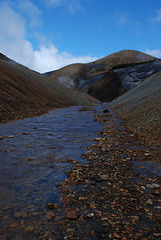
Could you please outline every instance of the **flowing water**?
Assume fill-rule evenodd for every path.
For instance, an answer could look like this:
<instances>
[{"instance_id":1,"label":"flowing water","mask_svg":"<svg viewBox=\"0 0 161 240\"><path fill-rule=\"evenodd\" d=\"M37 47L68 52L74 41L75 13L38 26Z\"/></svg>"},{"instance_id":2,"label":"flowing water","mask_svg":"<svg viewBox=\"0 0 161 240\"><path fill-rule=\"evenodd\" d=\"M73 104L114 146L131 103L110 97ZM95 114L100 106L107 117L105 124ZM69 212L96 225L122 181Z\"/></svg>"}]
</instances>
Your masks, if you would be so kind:
<instances>
[{"instance_id":1,"label":"flowing water","mask_svg":"<svg viewBox=\"0 0 161 240\"><path fill-rule=\"evenodd\" d=\"M59 197L61 196L55 192L57 186L62 180L66 178L65 172L71 167L71 163L66 159L70 158L81 162L86 161L81 158L81 154L87 151L87 146L91 145L92 141L103 126L94 120L95 111L99 112L102 108L101 106L94 109L86 108L83 112L80 107L73 107L62 109L56 109L43 116L11 122L0 125L0 132L3 137L0 142L1 149L0 156L0 214L1 224L0 233L1 239L50 239L55 228L53 224L45 218L47 211L47 203L58 203L59 207L63 208L63 202ZM58 208L54 213L57 220L61 220L62 214Z\"/></svg>"}]
</instances>

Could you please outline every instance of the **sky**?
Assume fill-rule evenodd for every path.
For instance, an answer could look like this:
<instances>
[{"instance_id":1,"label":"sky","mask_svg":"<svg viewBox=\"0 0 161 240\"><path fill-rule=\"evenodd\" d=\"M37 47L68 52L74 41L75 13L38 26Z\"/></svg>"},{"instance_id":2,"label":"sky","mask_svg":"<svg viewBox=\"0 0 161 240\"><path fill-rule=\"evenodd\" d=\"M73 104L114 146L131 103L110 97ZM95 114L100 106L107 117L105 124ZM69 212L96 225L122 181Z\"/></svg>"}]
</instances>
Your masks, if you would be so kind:
<instances>
[{"instance_id":1,"label":"sky","mask_svg":"<svg viewBox=\"0 0 161 240\"><path fill-rule=\"evenodd\" d=\"M161 0L82 0L0 0L0 52L12 59L32 69L41 73L55 70L72 63L83 63L90 62L121 50L128 49L141 51L157 57L161 58Z\"/></svg>"}]
</instances>

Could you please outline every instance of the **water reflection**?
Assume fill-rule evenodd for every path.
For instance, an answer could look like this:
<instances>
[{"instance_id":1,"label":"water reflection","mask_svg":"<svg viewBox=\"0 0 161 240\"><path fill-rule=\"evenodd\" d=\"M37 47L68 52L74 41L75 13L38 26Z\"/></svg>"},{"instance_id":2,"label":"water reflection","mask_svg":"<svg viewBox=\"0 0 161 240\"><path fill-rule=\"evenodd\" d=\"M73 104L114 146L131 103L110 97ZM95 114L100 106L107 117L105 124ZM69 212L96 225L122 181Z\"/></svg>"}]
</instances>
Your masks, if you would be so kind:
<instances>
[{"instance_id":1,"label":"water reflection","mask_svg":"<svg viewBox=\"0 0 161 240\"><path fill-rule=\"evenodd\" d=\"M44 217L46 213L46 202L59 202L60 205L63 204L60 200L58 195L54 192L58 183L67 177L65 173L71 166L67 159L71 158L78 161L86 161L81 158L81 154L86 151L86 147L91 144L91 139L96 138L96 133L100 131L102 126L98 122L94 121L95 110L85 111L79 111L79 107L72 107L64 109L57 109L52 111L44 116L12 122L0 125L1 136L5 136L0 142L1 147L0 158L0 214L2 225L2 231L0 232L2 239L23 239L26 235L30 238L26 229L38 223L46 224L46 220ZM32 227L30 232L32 240L36 235ZM52 228L48 222L46 228L49 234ZM40 238L42 238L44 233L39 225ZM98 105L97 109L98 113L102 107ZM58 216L62 214L58 212ZM35 239L39 239L38 235Z\"/></svg>"}]
</instances>

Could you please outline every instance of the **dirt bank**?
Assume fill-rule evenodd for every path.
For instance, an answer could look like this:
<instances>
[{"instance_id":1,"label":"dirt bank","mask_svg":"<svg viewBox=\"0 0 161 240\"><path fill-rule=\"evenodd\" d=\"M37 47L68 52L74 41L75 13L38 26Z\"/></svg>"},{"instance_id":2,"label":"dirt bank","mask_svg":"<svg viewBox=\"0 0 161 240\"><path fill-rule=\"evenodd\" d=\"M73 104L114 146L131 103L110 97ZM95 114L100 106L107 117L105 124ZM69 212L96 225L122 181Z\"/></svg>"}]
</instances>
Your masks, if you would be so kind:
<instances>
[{"instance_id":1,"label":"dirt bank","mask_svg":"<svg viewBox=\"0 0 161 240\"><path fill-rule=\"evenodd\" d=\"M145 80L140 84L126 93L121 96L117 99L113 101L110 105L115 112L116 112L118 117L122 119L128 126L132 131L136 132L139 136L140 141L149 146L153 152L154 156L154 161L161 161L161 140L160 136L161 132L161 72L160 72L153 75Z\"/></svg>"}]
</instances>

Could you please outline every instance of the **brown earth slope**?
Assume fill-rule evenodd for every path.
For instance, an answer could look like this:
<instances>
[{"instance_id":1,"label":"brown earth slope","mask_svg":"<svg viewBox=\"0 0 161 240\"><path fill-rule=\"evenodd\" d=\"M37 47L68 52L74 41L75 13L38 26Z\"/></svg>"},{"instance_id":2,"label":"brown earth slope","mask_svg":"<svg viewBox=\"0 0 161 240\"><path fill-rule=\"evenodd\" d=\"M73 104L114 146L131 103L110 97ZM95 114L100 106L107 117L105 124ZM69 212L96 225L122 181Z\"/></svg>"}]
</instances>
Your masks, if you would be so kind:
<instances>
[{"instance_id":1,"label":"brown earth slope","mask_svg":"<svg viewBox=\"0 0 161 240\"><path fill-rule=\"evenodd\" d=\"M42 114L53 108L61 107L65 107L78 104L87 105L92 103L96 100L94 100L85 94L80 92L75 92L72 90L57 82L54 83L50 82L48 78L21 65L11 60L4 55L0 54L0 122L4 122L28 117L31 117Z\"/></svg>"},{"instance_id":2,"label":"brown earth slope","mask_svg":"<svg viewBox=\"0 0 161 240\"><path fill-rule=\"evenodd\" d=\"M161 137L160 139L161 133L161 71L151 76L146 79L141 83L109 104L112 108L117 113L118 117L125 121L128 126L139 135L141 140L147 145L151 146L154 151L153 152L155 158L154 160L160 161L161 153Z\"/></svg>"}]
</instances>

